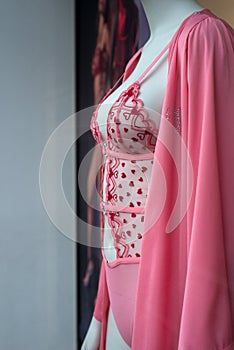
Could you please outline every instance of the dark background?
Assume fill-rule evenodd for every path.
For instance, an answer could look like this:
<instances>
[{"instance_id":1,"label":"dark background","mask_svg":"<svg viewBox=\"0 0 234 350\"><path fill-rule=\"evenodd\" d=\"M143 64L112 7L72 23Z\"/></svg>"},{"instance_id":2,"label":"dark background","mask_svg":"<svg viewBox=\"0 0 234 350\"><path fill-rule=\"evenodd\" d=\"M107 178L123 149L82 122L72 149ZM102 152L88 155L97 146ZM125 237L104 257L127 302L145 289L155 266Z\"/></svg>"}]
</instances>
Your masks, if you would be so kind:
<instances>
[{"instance_id":1,"label":"dark background","mask_svg":"<svg viewBox=\"0 0 234 350\"><path fill-rule=\"evenodd\" d=\"M93 79L91 73L91 63L96 43L97 29L97 16L98 0L90 1L77 1L76 4L76 63L76 110L79 111L85 108L92 106L94 102L93 89ZM92 278L88 287L84 287L82 281L85 274L87 263L87 247L77 243L77 263L78 317L78 348L80 349L82 342L88 328L93 312L93 303L95 296L98 283L98 279L100 263L100 254L99 249L92 248L92 257L94 262L95 268ZM78 168L82 159L94 145L94 139L90 132L88 132L77 141L77 162ZM78 189L77 202L77 213L84 221L87 217L87 206L80 195ZM97 224L99 214L95 213L95 220Z\"/></svg>"}]
</instances>

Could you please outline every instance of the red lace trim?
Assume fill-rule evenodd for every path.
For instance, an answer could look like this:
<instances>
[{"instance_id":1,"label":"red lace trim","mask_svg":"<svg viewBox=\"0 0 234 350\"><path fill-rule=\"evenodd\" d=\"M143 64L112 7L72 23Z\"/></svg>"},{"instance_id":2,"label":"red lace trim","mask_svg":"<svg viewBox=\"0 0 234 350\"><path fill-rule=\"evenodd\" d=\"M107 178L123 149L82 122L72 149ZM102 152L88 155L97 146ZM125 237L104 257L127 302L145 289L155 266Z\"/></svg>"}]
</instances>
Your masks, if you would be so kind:
<instances>
[{"instance_id":1,"label":"red lace trim","mask_svg":"<svg viewBox=\"0 0 234 350\"><path fill-rule=\"evenodd\" d=\"M140 83L135 81L127 90L123 91L111 108L108 114L107 125L107 132L108 148L114 151L119 149L118 143L121 143L123 150L127 153L150 153L154 152L158 131L153 121L149 119L149 114L147 110L144 106L143 101L138 97L139 93ZM130 140L129 145L126 145L126 140ZM144 146L139 149L139 145ZM131 134L130 139L129 138L128 134Z\"/></svg>"},{"instance_id":2,"label":"red lace trim","mask_svg":"<svg viewBox=\"0 0 234 350\"><path fill-rule=\"evenodd\" d=\"M106 161L105 166L106 181L105 194L105 201L101 200L101 204L108 218L108 222L111 229L113 239L117 258L123 258L140 257L140 253L144 215L144 207L147 194L149 179L153 162L153 153L156 143L158 130L155 125L149 118L149 114L145 108L142 100L138 98L140 84L137 82L130 86L127 90L123 92L112 106L109 111L107 119L107 143L102 143L102 138L97 125L96 120L99 107L97 109L92 119L92 124L95 137L103 145L103 152L109 156ZM127 138L124 137L126 132L126 125L130 128L134 136L130 140L132 144L125 145ZM135 154L136 148L132 147L139 142L139 154ZM125 152L119 152L119 143ZM144 161L143 165L139 167L140 161ZM129 183L122 186L124 180ZM129 173L125 173L125 166ZM126 193L121 188L125 187Z\"/></svg>"}]
</instances>

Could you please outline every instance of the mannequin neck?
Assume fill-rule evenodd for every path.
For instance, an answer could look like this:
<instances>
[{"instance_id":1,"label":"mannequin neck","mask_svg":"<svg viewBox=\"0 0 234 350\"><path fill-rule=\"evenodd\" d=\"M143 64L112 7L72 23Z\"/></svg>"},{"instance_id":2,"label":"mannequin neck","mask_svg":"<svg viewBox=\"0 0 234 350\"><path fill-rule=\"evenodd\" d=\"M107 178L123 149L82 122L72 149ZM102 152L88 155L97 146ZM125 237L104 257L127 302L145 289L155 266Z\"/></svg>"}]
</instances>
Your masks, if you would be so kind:
<instances>
[{"instance_id":1,"label":"mannequin neck","mask_svg":"<svg viewBox=\"0 0 234 350\"><path fill-rule=\"evenodd\" d=\"M147 19L149 26L151 35L150 36L150 41L157 35L161 35L173 29L177 23L181 22L189 15L193 12L202 10L204 8L198 4L195 0L141 0Z\"/></svg>"}]
</instances>

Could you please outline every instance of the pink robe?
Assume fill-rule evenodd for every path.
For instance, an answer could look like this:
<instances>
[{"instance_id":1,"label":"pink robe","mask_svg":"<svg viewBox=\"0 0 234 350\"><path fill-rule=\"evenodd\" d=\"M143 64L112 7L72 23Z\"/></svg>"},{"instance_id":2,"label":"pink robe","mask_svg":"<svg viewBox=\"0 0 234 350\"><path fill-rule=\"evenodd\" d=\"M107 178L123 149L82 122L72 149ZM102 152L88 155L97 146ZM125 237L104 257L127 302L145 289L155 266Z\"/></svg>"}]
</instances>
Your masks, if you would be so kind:
<instances>
[{"instance_id":1,"label":"pink robe","mask_svg":"<svg viewBox=\"0 0 234 350\"><path fill-rule=\"evenodd\" d=\"M162 118L154 156L154 163L145 212L145 226L141 252L132 345L132 350L234 350L234 153L234 30L225 22L206 9L184 20L173 39L172 44L169 48L169 63L167 87L162 110ZM109 300L106 283L104 266L102 266L94 317L102 323L102 331L100 349L105 349L105 345ZM126 68L125 78L130 74L137 61L134 57Z\"/></svg>"}]
</instances>

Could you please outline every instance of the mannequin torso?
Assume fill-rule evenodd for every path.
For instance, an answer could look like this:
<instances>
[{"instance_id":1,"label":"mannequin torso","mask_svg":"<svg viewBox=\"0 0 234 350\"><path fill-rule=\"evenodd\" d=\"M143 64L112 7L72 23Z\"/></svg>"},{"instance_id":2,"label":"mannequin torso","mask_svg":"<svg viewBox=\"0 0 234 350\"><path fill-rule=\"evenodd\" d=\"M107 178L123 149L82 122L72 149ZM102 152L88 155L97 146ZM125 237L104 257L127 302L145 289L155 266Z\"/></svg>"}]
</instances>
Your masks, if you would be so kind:
<instances>
[{"instance_id":1,"label":"mannequin torso","mask_svg":"<svg viewBox=\"0 0 234 350\"><path fill-rule=\"evenodd\" d=\"M99 114L105 116L112 105L123 91L136 81L143 72L170 41L183 20L192 13L204 9L193 0L180 0L176 2L172 0L161 1L149 0L141 0L148 20L151 35L149 39L142 49L137 65L132 73L121 85L121 86L108 96L100 107ZM168 49L156 64L152 68L143 81L140 88L140 97L143 101L146 108L150 111L155 111L157 122L159 121L167 82L168 58ZM109 261L115 260L115 250L112 235L107 233L104 237L105 254ZM104 133L106 125L105 120L100 120L100 128Z\"/></svg>"},{"instance_id":2,"label":"mannequin torso","mask_svg":"<svg viewBox=\"0 0 234 350\"><path fill-rule=\"evenodd\" d=\"M202 10L202 7L192 0L179 0L175 2L174 0L141 0L142 4L144 8L149 24L151 36L143 48L137 65L131 75L124 81L122 85L111 94L100 107L99 111L100 115L106 115L106 112L117 99L122 92L138 79L141 74L170 41L183 20L194 12ZM160 115L163 103L167 81L168 59L168 52L167 50L157 63L158 64L154 65L143 81L140 88L140 97L143 101L144 105L147 109L156 111ZM110 309L108 322L106 348L108 350L129 350L130 348L124 341L119 332L112 313L111 304ZM91 350L98 349L98 335L101 325L97 320L93 319L87 335L81 350ZM104 237L104 252L106 257L110 262L116 259L112 235L107 233ZM101 121L104 128L105 122Z\"/></svg>"}]
</instances>

